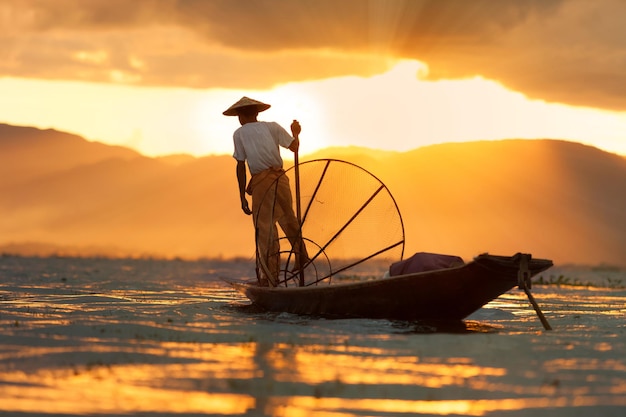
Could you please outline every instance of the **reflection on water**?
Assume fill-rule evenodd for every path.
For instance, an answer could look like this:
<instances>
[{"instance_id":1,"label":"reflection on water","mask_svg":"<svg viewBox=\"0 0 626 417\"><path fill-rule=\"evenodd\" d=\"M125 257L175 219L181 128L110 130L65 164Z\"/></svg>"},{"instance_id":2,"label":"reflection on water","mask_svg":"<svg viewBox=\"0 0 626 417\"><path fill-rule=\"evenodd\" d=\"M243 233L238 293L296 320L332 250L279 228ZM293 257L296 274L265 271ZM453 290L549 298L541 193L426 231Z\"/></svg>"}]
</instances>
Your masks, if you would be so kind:
<instances>
[{"instance_id":1,"label":"reflection on water","mask_svg":"<svg viewBox=\"0 0 626 417\"><path fill-rule=\"evenodd\" d=\"M218 279L222 276L247 278L246 264L125 261L3 258L0 267L0 385L2 393L1 412L37 415L44 413L72 415L145 413L151 415L275 416L325 416L502 415L558 415L585 414L623 415L626 408L624 289L594 288L535 287L535 296L555 330L545 333L523 293L514 289L461 323L414 323L379 320L327 320L258 311L246 305L247 301Z\"/></svg>"},{"instance_id":2,"label":"reflection on water","mask_svg":"<svg viewBox=\"0 0 626 417\"><path fill-rule=\"evenodd\" d=\"M351 399L329 398L292 397L291 398L274 400L270 406L273 416L327 416L331 417L342 416L369 415L373 410L376 415L460 415L473 416L483 416L494 412L528 410L530 415L537 413L537 409L550 409L584 407L591 407L603 404L607 398L584 397L573 400L565 397L526 399L454 400L431 401L427 400L408 401L404 400L378 399ZM611 402L616 406L626 406L626 400Z\"/></svg>"}]
</instances>

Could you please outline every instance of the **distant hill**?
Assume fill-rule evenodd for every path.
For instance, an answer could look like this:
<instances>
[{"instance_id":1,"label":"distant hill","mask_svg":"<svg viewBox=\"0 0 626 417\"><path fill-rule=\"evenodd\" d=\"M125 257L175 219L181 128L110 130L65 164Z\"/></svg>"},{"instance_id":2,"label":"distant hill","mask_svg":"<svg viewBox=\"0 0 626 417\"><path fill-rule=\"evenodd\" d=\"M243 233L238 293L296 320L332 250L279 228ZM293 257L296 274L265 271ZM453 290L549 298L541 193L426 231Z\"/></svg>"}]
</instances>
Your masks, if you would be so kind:
<instances>
[{"instance_id":1,"label":"distant hill","mask_svg":"<svg viewBox=\"0 0 626 417\"><path fill-rule=\"evenodd\" d=\"M508 254L525 251L563 263L574 263L626 265L626 159L594 148L564 141L505 140L435 145L404 152L382 152L359 148L330 148L300 159L336 158L355 163L372 172L388 186L400 207L405 224L406 252L427 251L457 254L467 259L481 252ZM252 219L242 213L239 206L234 161L231 156L148 158L128 149L87 141L77 136L55 131L0 125L0 251L20 253L126 256L199 257L254 257Z\"/></svg>"},{"instance_id":2,"label":"distant hill","mask_svg":"<svg viewBox=\"0 0 626 417\"><path fill-rule=\"evenodd\" d=\"M9 182L22 182L62 170L70 169L76 166L94 163L108 159L117 158L127 160L137 158L141 154L123 147L106 145L95 142L89 142L79 136L51 129L45 130L29 127L22 127L0 124L0 156L2 163L0 167L0 187Z\"/></svg>"},{"instance_id":3,"label":"distant hill","mask_svg":"<svg viewBox=\"0 0 626 417\"><path fill-rule=\"evenodd\" d=\"M353 157L351 161L367 168L387 184L401 208L407 232L407 246L410 251L424 250L460 254L466 258L477 252L506 253L524 251L570 263L610 263L626 266L626 158L576 143L552 140L505 140L464 143L452 143L425 147L379 160L372 159L368 154Z\"/></svg>"}]
</instances>

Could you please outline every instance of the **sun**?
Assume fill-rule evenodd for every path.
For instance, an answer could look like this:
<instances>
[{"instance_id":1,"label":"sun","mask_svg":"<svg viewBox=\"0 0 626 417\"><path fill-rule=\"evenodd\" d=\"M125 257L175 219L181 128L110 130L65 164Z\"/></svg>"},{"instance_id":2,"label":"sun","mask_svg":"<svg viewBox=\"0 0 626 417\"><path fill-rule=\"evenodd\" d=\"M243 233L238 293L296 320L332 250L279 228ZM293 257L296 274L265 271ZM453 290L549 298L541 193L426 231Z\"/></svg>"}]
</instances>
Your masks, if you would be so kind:
<instances>
[{"instance_id":1,"label":"sun","mask_svg":"<svg viewBox=\"0 0 626 417\"><path fill-rule=\"evenodd\" d=\"M315 95L310 94L303 85L293 84L287 84L266 92L259 92L259 96L263 97L267 103L273 105L270 109L259 115L259 120L276 121L288 131L293 120L298 120L302 127L300 151L301 155L311 153L329 146L329 135L324 132L324 121L325 117L322 104L317 100Z\"/></svg>"}]
</instances>

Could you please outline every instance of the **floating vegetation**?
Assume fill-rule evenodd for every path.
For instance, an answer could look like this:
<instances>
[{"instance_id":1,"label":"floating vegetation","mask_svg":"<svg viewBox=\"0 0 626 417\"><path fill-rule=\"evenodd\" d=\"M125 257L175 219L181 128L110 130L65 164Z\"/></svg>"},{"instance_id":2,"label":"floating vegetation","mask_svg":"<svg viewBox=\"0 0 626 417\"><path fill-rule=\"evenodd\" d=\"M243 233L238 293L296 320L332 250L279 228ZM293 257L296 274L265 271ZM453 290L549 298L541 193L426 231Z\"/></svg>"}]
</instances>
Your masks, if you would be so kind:
<instances>
[{"instance_id":1,"label":"floating vegetation","mask_svg":"<svg viewBox=\"0 0 626 417\"><path fill-rule=\"evenodd\" d=\"M607 278L608 287L611 288L626 288L626 286L623 284L621 279L615 279Z\"/></svg>"},{"instance_id":2,"label":"floating vegetation","mask_svg":"<svg viewBox=\"0 0 626 417\"><path fill-rule=\"evenodd\" d=\"M571 278L561 274L557 276L551 275L547 279L541 276L536 280L535 279L534 284L539 285L555 285L560 286L583 287L596 287L607 288L622 289L626 287L621 279L606 277L600 282L596 281L584 281L578 278Z\"/></svg>"}]
</instances>

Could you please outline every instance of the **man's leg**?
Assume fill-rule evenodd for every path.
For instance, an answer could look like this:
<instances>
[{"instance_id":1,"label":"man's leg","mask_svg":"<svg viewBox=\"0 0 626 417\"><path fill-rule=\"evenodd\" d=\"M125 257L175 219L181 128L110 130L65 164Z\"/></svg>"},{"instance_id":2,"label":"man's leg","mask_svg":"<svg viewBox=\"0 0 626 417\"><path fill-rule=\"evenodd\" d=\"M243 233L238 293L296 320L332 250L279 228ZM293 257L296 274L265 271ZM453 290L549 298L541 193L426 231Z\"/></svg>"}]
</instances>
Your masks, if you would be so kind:
<instances>
[{"instance_id":1,"label":"man's leg","mask_svg":"<svg viewBox=\"0 0 626 417\"><path fill-rule=\"evenodd\" d=\"M275 286L278 284L279 267L279 250L278 233L274 216L274 205L275 189L272 184L274 178L268 177L261 180L255 187L252 194L253 216L255 230L258 260L262 274L269 282L270 285Z\"/></svg>"},{"instance_id":2,"label":"man's leg","mask_svg":"<svg viewBox=\"0 0 626 417\"><path fill-rule=\"evenodd\" d=\"M301 235L300 225L293 209L293 201L288 179L284 174L278 181L278 187L276 191L276 213L279 214L278 221L283 231L290 242L293 251L296 255L296 268L300 269L306 265L309 261L309 257L307 252L306 247Z\"/></svg>"}]
</instances>

